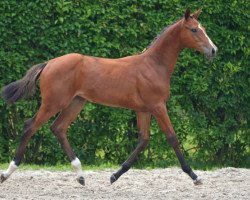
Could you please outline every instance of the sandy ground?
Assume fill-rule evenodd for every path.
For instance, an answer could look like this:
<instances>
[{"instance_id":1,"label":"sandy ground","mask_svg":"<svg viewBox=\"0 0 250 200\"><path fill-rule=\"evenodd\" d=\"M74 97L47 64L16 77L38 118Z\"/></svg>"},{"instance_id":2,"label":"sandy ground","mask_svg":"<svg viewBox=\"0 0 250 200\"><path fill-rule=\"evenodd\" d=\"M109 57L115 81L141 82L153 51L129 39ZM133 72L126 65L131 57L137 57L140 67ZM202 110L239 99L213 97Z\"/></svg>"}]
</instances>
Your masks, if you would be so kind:
<instances>
[{"instance_id":1,"label":"sandy ground","mask_svg":"<svg viewBox=\"0 0 250 200\"><path fill-rule=\"evenodd\" d=\"M167 199L176 200L192 200L197 199L212 200L216 199L221 200L228 200L232 199L237 200L246 199L250 200L250 169L227 168L211 171L196 171L197 175L203 179L203 185L195 186L190 178L178 168L168 168L166 169L144 170L131 170L126 173L116 182L111 186L109 180L110 176L114 170L96 171L85 171L85 178L86 186L81 186L75 179L75 174L72 172L55 172L39 170L35 171L25 170L16 171L7 181L0 185L0 199L44 199L48 200L53 199L85 199L93 200L97 199L108 200L112 199L123 200L129 199L130 200L169 200Z\"/></svg>"}]
</instances>

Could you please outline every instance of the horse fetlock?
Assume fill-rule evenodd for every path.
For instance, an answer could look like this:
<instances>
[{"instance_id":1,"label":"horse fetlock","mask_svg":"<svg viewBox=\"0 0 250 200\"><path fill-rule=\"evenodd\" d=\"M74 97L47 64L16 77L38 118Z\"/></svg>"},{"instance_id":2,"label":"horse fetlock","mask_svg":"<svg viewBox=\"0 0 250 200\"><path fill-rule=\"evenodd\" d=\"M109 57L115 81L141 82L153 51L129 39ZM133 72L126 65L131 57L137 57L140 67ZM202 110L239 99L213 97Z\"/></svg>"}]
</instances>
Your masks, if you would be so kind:
<instances>
[{"instance_id":1,"label":"horse fetlock","mask_svg":"<svg viewBox=\"0 0 250 200\"><path fill-rule=\"evenodd\" d=\"M198 177L193 181L195 185L202 185L203 183L201 178Z\"/></svg>"},{"instance_id":2,"label":"horse fetlock","mask_svg":"<svg viewBox=\"0 0 250 200\"><path fill-rule=\"evenodd\" d=\"M110 178L110 183L113 184L117 179L115 175L116 174L112 174Z\"/></svg>"},{"instance_id":3,"label":"horse fetlock","mask_svg":"<svg viewBox=\"0 0 250 200\"><path fill-rule=\"evenodd\" d=\"M83 176L79 176L78 178L77 176L77 180L81 185L85 186L85 180Z\"/></svg>"},{"instance_id":4,"label":"horse fetlock","mask_svg":"<svg viewBox=\"0 0 250 200\"><path fill-rule=\"evenodd\" d=\"M2 184L6 179L7 181L8 176L6 176L3 174L1 174L0 181Z\"/></svg>"},{"instance_id":5,"label":"horse fetlock","mask_svg":"<svg viewBox=\"0 0 250 200\"><path fill-rule=\"evenodd\" d=\"M7 170L1 174L0 181L2 183L6 180L7 180L10 175L18 168L15 162L16 161L11 161L9 166Z\"/></svg>"}]
</instances>

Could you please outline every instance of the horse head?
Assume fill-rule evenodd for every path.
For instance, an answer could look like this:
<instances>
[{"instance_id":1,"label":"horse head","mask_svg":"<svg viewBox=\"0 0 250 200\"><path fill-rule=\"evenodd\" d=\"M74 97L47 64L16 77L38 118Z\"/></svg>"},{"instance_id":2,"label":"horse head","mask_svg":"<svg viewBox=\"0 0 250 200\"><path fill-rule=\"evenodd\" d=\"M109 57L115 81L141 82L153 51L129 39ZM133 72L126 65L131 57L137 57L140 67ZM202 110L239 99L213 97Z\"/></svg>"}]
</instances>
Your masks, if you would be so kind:
<instances>
[{"instance_id":1,"label":"horse head","mask_svg":"<svg viewBox=\"0 0 250 200\"><path fill-rule=\"evenodd\" d=\"M198 21L199 16L201 13L201 9L200 9L193 14L192 15L189 9L187 9L184 15L184 17L182 21L181 34L180 38L181 40L182 48L192 48L196 50L201 53L204 53L208 59L212 59L216 56L218 48L215 45L211 40L207 34L205 29Z\"/></svg>"}]
</instances>

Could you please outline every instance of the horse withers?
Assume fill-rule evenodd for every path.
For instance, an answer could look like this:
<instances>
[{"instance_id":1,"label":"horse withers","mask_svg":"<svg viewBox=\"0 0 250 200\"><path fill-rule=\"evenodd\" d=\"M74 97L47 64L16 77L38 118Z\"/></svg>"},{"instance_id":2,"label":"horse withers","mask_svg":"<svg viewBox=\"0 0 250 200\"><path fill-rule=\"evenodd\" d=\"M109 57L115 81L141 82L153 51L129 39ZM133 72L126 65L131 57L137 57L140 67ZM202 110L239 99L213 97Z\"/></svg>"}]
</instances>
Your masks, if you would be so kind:
<instances>
[{"instance_id":1,"label":"horse withers","mask_svg":"<svg viewBox=\"0 0 250 200\"><path fill-rule=\"evenodd\" d=\"M33 66L21 80L11 83L3 88L2 93L3 97L7 103L13 103L22 98L26 98L35 93L36 81L40 78L41 105L34 117L26 121L24 127L23 135L14 157L7 170L2 173L1 178L2 183L15 171L20 164L28 142L38 129L53 116L60 112L58 116L51 126L51 130L56 137L69 158L73 167L77 174L77 181L83 185L85 184L80 160L75 155L67 139L67 131L68 127L75 119L87 101L109 106L126 108L134 110L137 116L137 124L140 135L139 142L137 146L128 159L124 162L119 170L111 176L110 181L112 184L124 173L129 170L138 156L148 145L151 116L156 119L161 129L166 135L167 140L174 150L183 170L192 178L195 184L201 184L201 180L193 171L187 163L180 149L180 145L168 115L166 104L169 98L170 80L172 73L179 54L183 48L192 48L204 54L210 59L215 57L217 52L217 48L206 33L204 28L197 20L202 10L198 10L192 15L188 9L182 18L173 24L167 27L152 43L145 51L140 54L117 59L111 59L87 56L75 53L69 54L50 60L47 62Z\"/></svg>"}]
</instances>

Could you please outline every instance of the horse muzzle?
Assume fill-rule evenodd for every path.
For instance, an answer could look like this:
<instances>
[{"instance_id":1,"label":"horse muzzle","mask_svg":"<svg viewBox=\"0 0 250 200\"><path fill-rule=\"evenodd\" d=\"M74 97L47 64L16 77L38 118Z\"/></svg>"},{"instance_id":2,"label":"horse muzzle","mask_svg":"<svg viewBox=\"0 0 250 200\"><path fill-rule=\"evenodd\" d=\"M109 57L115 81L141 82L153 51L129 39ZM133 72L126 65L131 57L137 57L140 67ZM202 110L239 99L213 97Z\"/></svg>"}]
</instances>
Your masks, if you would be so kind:
<instances>
[{"instance_id":1,"label":"horse muzzle","mask_svg":"<svg viewBox=\"0 0 250 200\"><path fill-rule=\"evenodd\" d=\"M210 48L204 48L204 54L205 54L207 59L212 60L216 57L218 50L218 48L214 45Z\"/></svg>"}]
</instances>

